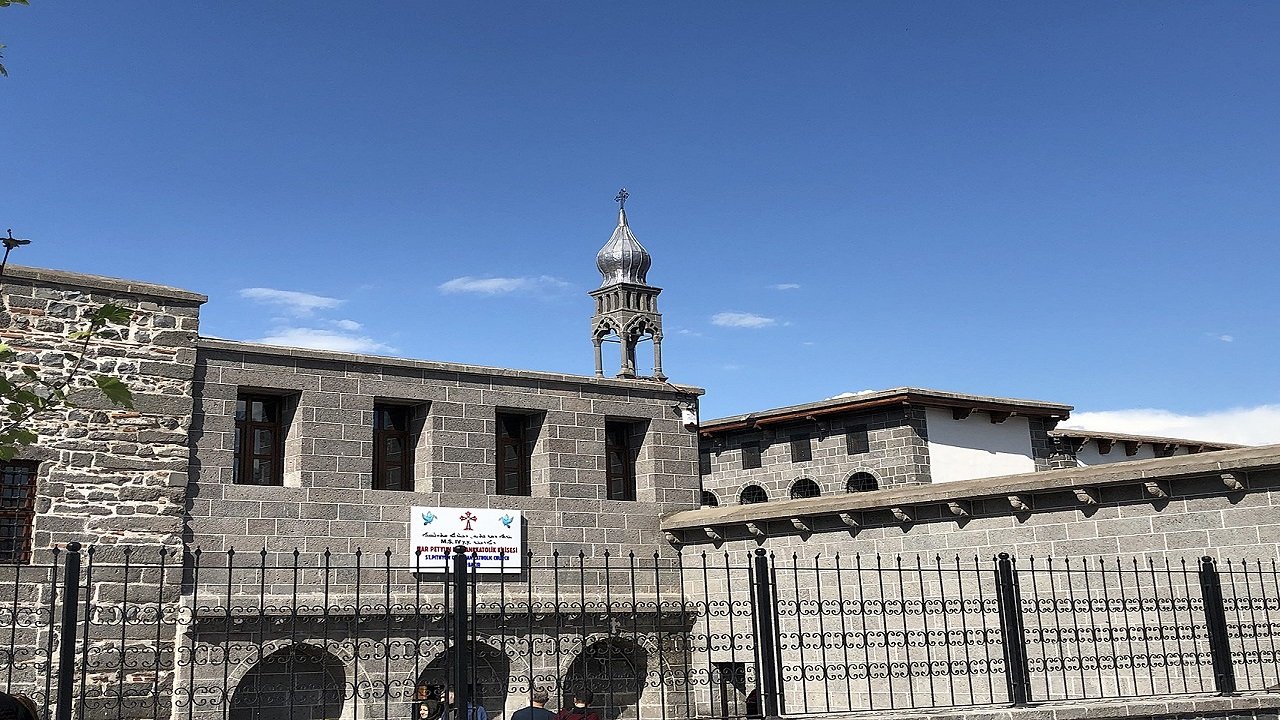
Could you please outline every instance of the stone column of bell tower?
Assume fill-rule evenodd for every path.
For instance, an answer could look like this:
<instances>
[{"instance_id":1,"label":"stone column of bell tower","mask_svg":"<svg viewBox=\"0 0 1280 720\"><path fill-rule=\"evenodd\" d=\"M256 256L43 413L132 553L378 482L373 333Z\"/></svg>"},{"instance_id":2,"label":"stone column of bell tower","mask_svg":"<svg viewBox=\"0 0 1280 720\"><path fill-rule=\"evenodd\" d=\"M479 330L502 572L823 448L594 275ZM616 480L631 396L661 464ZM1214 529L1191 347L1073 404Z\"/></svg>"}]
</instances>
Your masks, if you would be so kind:
<instances>
[{"instance_id":1,"label":"stone column of bell tower","mask_svg":"<svg viewBox=\"0 0 1280 720\"><path fill-rule=\"evenodd\" d=\"M614 199L619 203L618 223L610 239L598 253L596 262L603 279L600 287L589 293L595 301L595 313L592 318L592 338L594 346L596 376L604 377L602 342L615 335L620 343L620 368L617 378L637 378L636 346L646 338L653 341L653 370L651 378L658 381L666 381L661 362L662 320L657 308L657 297L662 289L647 284L646 276L651 264L651 258L630 229L625 211L625 203L630 194L623 188Z\"/></svg>"}]
</instances>

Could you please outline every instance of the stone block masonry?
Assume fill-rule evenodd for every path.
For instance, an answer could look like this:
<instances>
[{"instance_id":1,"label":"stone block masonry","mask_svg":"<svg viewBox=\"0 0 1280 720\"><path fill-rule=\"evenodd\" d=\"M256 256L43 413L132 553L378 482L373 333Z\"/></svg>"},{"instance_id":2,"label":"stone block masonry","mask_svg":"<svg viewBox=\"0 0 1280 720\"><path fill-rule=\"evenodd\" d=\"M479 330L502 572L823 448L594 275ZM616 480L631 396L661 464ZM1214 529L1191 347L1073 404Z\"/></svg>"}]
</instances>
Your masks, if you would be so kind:
<instances>
[{"instance_id":1,"label":"stone block masonry","mask_svg":"<svg viewBox=\"0 0 1280 720\"><path fill-rule=\"evenodd\" d=\"M39 441L21 451L17 459L36 462L34 514L31 530L32 564L6 567L4 578L9 641L8 691L25 693L48 711L51 651L61 642L54 619L66 600L66 591L57 587L70 554L61 548L74 541L84 544L82 581L89 587L81 601L96 607L84 630L110 634L111 642L96 637L93 658L87 662L84 694L91 699L145 691L166 706L173 673L159 661L153 672L136 674L126 684L120 674L95 672L101 658L124 655L168 656L172 630L140 619L174 617L180 588L181 542L187 480L198 313L205 296L163 286L62 272L10 266L0 296L0 337L18 352L18 365L32 367L49 380L66 376L81 345L67 336L87 326L87 316L103 304L114 303L132 312L128 325L111 327L91 340L84 353L83 376L72 396L74 407L36 416L29 424ZM117 376L134 395L134 409L115 407L93 387L92 373ZM101 625L113 616L117 621L107 630ZM124 612L127 592L130 612ZM19 367L4 369L16 375Z\"/></svg>"},{"instance_id":2,"label":"stone block masonry","mask_svg":"<svg viewBox=\"0 0 1280 720\"><path fill-rule=\"evenodd\" d=\"M660 516L698 506L697 438L681 425L678 404L696 402L701 389L642 380L616 380L281 348L205 339L198 341L188 541L210 552L228 549L321 552L383 551L390 546L398 559L411 557L406 533L410 505L497 507L523 510L528 534L526 547L538 554L650 553L661 544ZM284 396L291 411L285 432L283 486L234 485L232 473L236 395L247 390ZM374 402L395 402L415 407L413 490L393 491L372 489ZM532 417L531 496L497 495L497 414L512 413ZM627 421L634 429L636 501L609 500L605 482L605 421Z\"/></svg>"},{"instance_id":3,"label":"stone block masonry","mask_svg":"<svg viewBox=\"0 0 1280 720\"><path fill-rule=\"evenodd\" d=\"M139 554L180 545L188 465L188 437L199 308L206 296L164 286L47 270L10 266L6 272L0 310L0 337L18 352L18 362L53 378L68 372L76 345L67 335L86 326L88 313L109 302L132 311L128 326L112 327L91 342L85 355L82 389L72 394L76 407L35 418L31 426L40 439L18 457L39 462L33 541L37 561L44 559L49 547L74 541L101 546L102 559L112 555L110 546L131 545ZM93 387L92 372L118 376L133 392L136 406L131 410L114 407Z\"/></svg>"},{"instance_id":4,"label":"stone block masonry","mask_svg":"<svg viewBox=\"0 0 1280 720\"><path fill-rule=\"evenodd\" d=\"M929 483L929 462L924 408L907 407L838 417L820 425L811 423L739 433L703 441L702 451L710 456L710 471L703 479L704 489L713 494L721 506L737 504L742 487L750 484L762 487L771 501L787 499L792 485L802 477L816 482L823 495L845 493L847 480L854 473L870 473L882 487ZM811 459L797 462L791 456L790 439L808 435L812 450ZM868 431L866 452L849 452L845 433L862 426ZM742 446L751 443L759 444L760 468L744 468Z\"/></svg>"}]
</instances>

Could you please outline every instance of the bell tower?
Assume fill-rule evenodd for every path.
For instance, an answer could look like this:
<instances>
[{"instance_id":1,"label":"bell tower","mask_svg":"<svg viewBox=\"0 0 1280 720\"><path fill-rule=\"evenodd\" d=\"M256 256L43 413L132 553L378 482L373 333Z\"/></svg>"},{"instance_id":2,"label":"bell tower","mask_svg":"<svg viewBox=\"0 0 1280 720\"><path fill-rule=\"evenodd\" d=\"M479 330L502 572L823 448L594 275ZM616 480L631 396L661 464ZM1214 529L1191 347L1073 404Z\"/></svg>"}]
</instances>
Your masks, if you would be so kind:
<instances>
[{"instance_id":1,"label":"bell tower","mask_svg":"<svg viewBox=\"0 0 1280 720\"><path fill-rule=\"evenodd\" d=\"M661 343L662 339L661 316L657 309L657 298L662 289L648 285L646 278L652 259L630 229L625 211L625 203L630 194L623 187L614 199L619 205L617 226L609 240L598 253L596 263L603 279L599 288L589 293L595 301L595 313L592 318L592 337L595 354L595 373L597 377L604 377L602 347L603 342L618 342L620 346L620 378L637 378L636 358L636 346L646 338L653 342L653 370L649 380L666 381L661 364Z\"/></svg>"}]
</instances>

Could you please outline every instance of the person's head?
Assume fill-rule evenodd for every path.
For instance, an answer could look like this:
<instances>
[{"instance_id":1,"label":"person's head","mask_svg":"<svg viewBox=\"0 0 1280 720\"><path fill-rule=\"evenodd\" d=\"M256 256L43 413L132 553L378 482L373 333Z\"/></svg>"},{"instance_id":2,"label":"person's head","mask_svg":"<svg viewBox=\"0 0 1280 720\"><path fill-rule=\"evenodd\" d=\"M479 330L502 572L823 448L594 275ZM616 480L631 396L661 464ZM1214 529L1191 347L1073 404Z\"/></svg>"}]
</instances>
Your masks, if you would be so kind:
<instances>
[{"instance_id":1,"label":"person's head","mask_svg":"<svg viewBox=\"0 0 1280 720\"><path fill-rule=\"evenodd\" d=\"M589 688L583 687L578 689L574 693L574 701L575 705L585 707L590 705L594 697L592 692Z\"/></svg>"},{"instance_id":2,"label":"person's head","mask_svg":"<svg viewBox=\"0 0 1280 720\"><path fill-rule=\"evenodd\" d=\"M533 706L542 707L549 701L549 692L544 688L538 687L534 689L531 699Z\"/></svg>"},{"instance_id":3,"label":"person's head","mask_svg":"<svg viewBox=\"0 0 1280 720\"><path fill-rule=\"evenodd\" d=\"M430 709L426 703L419 703L417 707L417 717L423 720L425 720L430 717Z\"/></svg>"}]
</instances>

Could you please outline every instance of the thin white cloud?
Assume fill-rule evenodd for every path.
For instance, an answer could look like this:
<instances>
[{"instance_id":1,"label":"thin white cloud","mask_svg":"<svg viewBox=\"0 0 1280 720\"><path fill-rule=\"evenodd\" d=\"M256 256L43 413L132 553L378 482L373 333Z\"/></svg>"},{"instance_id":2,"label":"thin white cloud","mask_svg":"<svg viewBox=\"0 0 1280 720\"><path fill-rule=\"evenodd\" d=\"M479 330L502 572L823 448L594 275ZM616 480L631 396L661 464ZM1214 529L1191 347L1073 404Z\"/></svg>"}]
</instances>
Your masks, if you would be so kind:
<instances>
[{"instance_id":1,"label":"thin white cloud","mask_svg":"<svg viewBox=\"0 0 1280 720\"><path fill-rule=\"evenodd\" d=\"M873 393L877 391L867 389L869 390L862 390L854 392L843 392L824 399L827 400L850 398Z\"/></svg>"},{"instance_id":2,"label":"thin white cloud","mask_svg":"<svg viewBox=\"0 0 1280 720\"><path fill-rule=\"evenodd\" d=\"M552 290L567 287L568 283L552 276L543 275L539 276L509 277L483 277L463 276L451 279L439 285L437 290L446 294L473 294L490 296L522 292L532 292Z\"/></svg>"},{"instance_id":3,"label":"thin white cloud","mask_svg":"<svg viewBox=\"0 0 1280 720\"><path fill-rule=\"evenodd\" d=\"M1235 408L1198 414L1183 414L1161 409L1134 409L1086 412L1074 412L1061 427L1065 429L1080 429L1181 438L1211 442L1225 442L1252 445L1280 443L1280 404L1270 404L1251 407Z\"/></svg>"},{"instance_id":4,"label":"thin white cloud","mask_svg":"<svg viewBox=\"0 0 1280 720\"><path fill-rule=\"evenodd\" d=\"M772 326L778 324L776 319L752 313L738 312L718 312L711 319L712 324L723 327L746 328L756 329Z\"/></svg>"},{"instance_id":5,"label":"thin white cloud","mask_svg":"<svg viewBox=\"0 0 1280 720\"><path fill-rule=\"evenodd\" d=\"M796 283L779 283L768 286L772 289L780 291L792 290L801 288L801 285Z\"/></svg>"},{"instance_id":6,"label":"thin white cloud","mask_svg":"<svg viewBox=\"0 0 1280 720\"><path fill-rule=\"evenodd\" d=\"M1234 336L1229 334L1221 334L1216 336L1218 340L1223 342L1228 343L1234 342Z\"/></svg>"},{"instance_id":7,"label":"thin white cloud","mask_svg":"<svg viewBox=\"0 0 1280 720\"><path fill-rule=\"evenodd\" d=\"M284 327L275 329L272 334L254 341L263 344L302 348L330 350L343 352L384 354L394 352L394 348L369 337L352 333L317 328L301 327Z\"/></svg>"},{"instance_id":8,"label":"thin white cloud","mask_svg":"<svg viewBox=\"0 0 1280 720\"><path fill-rule=\"evenodd\" d=\"M361 323L348 319L341 319L333 322L333 324L340 329L345 331L352 332L359 330L363 327Z\"/></svg>"},{"instance_id":9,"label":"thin white cloud","mask_svg":"<svg viewBox=\"0 0 1280 720\"><path fill-rule=\"evenodd\" d=\"M703 333L692 330L688 328L680 328L677 330L677 334L689 336L694 337L703 337Z\"/></svg>"},{"instance_id":10,"label":"thin white cloud","mask_svg":"<svg viewBox=\"0 0 1280 720\"><path fill-rule=\"evenodd\" d=\"M294 315L308 315L317 310L331 309L341 305L344 301L340 299L303 292L259 287L243 288L239 292L240 297L256 302L274 306Z\"/></svg>"}]
</instances>

